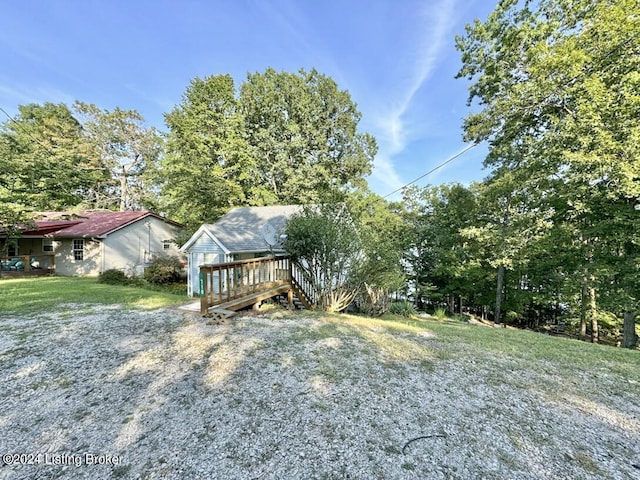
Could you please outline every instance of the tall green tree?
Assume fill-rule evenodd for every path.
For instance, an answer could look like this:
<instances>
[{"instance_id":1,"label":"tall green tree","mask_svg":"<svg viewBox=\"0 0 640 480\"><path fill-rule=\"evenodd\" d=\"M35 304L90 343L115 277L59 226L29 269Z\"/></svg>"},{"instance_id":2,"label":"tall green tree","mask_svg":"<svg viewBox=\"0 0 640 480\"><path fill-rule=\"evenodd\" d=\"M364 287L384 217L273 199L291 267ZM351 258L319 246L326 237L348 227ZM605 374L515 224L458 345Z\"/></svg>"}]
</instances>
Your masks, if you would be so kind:
<instances>
[{"instance_id":1,"label":"tall green tree","mask_svg":"<svg viewBox=\"0 0 640 480\"><path fill-rule=\"evenodd\" d=\"M3 167L0 183L0 203L6 206L5 211L18 212L22 211L55 210L73 207L81 202L83 193L94 181L94 172L90 167L90 156L83 134L81 125L74 117L66 105L62 104L45 103L44 105L32 104L20 106L18 115L0 125L0 157Z\"/></svg>"},{"instance_id":2,"label":"tall green tree","mask_svg":"<svg viewBox=\"0 0 640 480\"><path fill-rule=\"evenodd\" d=\"M407 189L404 193L405 215L410 233L408 247L405 252L405 265L411 280L413 292L420 307L425 301L434 305L445 302L450 311L459 310L463 296L469 301L477 300L480 280L474 252L469 248L469 241L462 234L463 230L474 226L477 215L477 195L476 186L467 188L459 184L428 186L422 189Z\"/></svg>"},{"instance_id":3,"label":"tall green tree","mask_svg":"<svg viewBox=\"0 0 640 480\"><path fill-rule=\"evenodd\" d=\"M313 203L324 197L334 198L337 192L343 192L347 186L363 185L363 177L371 172L372 161L377 149L374 137L365 133L359 133L357 127L362 116L347 91L339 89L334 80L314 70L295 73L283 72L268 69L263 73L250 74L240 88L240 105L244 120L250 156L256 161L255 180L261 187L256 193L261 198L254 198L254 202L267 204L278 203Z\"/></svg>"},{"instance_id":4,"label":"tall green tree","mask_svg":"<svg viewBox=\"0 0 640 480\"><path fill-rule=\"evenodd\" d=\"M522 282L522 272L526 271L529 255L535 242L544 237L551 226L549 212L544 210L537 201L537 192L531 192L520 171L515 168L505 171L497 171L479 186L477 198L477 217L473 226L462 229L460 234L476 244L477 249L482 252L481 261L487 266L496 270L494 317L497 324L502 322L504 311L503 305L508 286L505 276L510 272L516 276L511 285L518 289ZM511 312L522 311L522 305L515 305L512 301ZM514 300L516 295L510 295Z\"/></svg>"},{"instance_id":5,"label":"tall green tree","mask_svg":"<svg viewBox=\"0 0 640 480\"><path fill-rule=\"evenodd\" d=\"M347 91L340 90L333 80L315 71L294 73L279 72L269 69L262 73L250 74L237 91L230 75L220 75L192 80L179 105L164 116L169 130L167 137L166 152L158 174L164 208L175 218L195 229L200 223L213 221L233 206L308 203L334 200L354 186L363 184L365 175L370 174L372 161L377 149L373 136L356 131L361 116Z\"/></svg>"},{"instance_id":6,"label":"tall green tree","mask_svg":"<svg viewBox=\"0 0 640 480\"><path fill-rule=\"evenodd\" d=\"M84 205L96 208L117 208L121 211L155 207L157 202L153 191L153 177L162 149L162 139L154 127L145 126L143 117L136 110L124 110L117 107L111 111L101 109L95 105L77 101L74 105L74 110L82 123L83 134L90 148L93 161L92 167L97 174L97 181L84 193Z\"/></svg>"},{"instance_id":7,"label":"tall green tree","mask_svg":"<svg viewBox=\"0 0 640 480\"><path fill-rule=\"evenodd\" d=\"M463 66L458 76L471 79L470 102L477 101L480 109L465 120L466 139L474 141L490 141L487 165L503 172L518 170L526 173L521 176L523 184L556 212L552 221L565 225L564 230L573 234L573 243L579 261L575 271L582 277L583 308L591 326L592 341L598 341L597 298L609 290L616 272L609 257L616 239L623 233L632 243L638 234L610 228L616 215L633 218L638 226L639 213L632 208L640 197L639 127L637 119L640 112L638 39L640 28L640 7L636 0L614 0L610 2L591 0L566 0L514 1L501 1L485 22L478 21L467 27L466 35L457 39L457 46L462 54Z\"/></svg>"},{"instance_id":8,"label":"tall green tree","mask_svg":"<svg viewBox=\"0 0 640 480\"><path fill-rule=\"evenodd\" d=\"M248 204L252 195L260 196L259 187L255 183L255 162L249 155L242 115L240 113L233 80L228 74L194 79L183 96L181 104L165 115L165 120L169 129L166 145L166 157L162 160L159 174L161 181L161 193L164 206L171 216L184 223L192 230L196 229L200 224L213 221L226 212L230 207Z\"/></svg>"}]
</instances>

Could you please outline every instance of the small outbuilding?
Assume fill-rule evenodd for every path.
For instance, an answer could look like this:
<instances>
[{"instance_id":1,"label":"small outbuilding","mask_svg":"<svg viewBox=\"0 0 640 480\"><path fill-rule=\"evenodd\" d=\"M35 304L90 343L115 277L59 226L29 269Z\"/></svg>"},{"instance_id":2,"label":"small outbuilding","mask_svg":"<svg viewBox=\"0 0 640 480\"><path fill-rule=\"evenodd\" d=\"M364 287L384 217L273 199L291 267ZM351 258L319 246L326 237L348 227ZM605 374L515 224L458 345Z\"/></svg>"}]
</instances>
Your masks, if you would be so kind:
<instances>
[{"instance_id":1,"label":"small outbuilding","mask_svg":"<svg viewBox=\"0 0 640 480\"><path fill-rule=\"evenodd\" d=\"M214 264L262 257L284 253L281 240L287 220L294 215L302 211L302 205L281 205L279 206L249 207L240 207L234 208L214 223L202 225L179 250L187 255L188 269L188 295L192 296L198 293L199 283L199 265Z\"/></svg>"}]
</instances>

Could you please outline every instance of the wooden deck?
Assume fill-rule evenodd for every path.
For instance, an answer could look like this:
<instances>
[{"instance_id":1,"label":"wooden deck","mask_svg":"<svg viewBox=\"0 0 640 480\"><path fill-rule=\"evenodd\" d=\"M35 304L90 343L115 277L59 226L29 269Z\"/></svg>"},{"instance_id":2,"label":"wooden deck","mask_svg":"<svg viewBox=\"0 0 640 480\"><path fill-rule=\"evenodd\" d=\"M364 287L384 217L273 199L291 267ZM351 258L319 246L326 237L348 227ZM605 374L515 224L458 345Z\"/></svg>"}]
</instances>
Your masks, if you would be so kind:
<instances>
[{"instance_id":1,"label":"wooden deck","mask_svg":"<svg viewBox=\"0 0 640 480\"><path fill-rule=\"evenodd\" d=\"M0 271L0 278L18 278L23 277L46 276L54 275L54 271L50 269L32 269L34 270L18 271Z\"/></svg>"},{"instance_id":2,"label":"wooden deck","mask_svg":"<svg viewBox=\"0 0 640 480\"><path fill-rule=\"evenodd\" d=\"M294 267L288 257L267 257L240 261L200 266L200 313L205 315L213 308L236 311L280 294L287 293L291 304L294 292L306 308L314 306L313 297L308 291L309 284L302 279L302 275Z\"/></svg>"}]
</instances>

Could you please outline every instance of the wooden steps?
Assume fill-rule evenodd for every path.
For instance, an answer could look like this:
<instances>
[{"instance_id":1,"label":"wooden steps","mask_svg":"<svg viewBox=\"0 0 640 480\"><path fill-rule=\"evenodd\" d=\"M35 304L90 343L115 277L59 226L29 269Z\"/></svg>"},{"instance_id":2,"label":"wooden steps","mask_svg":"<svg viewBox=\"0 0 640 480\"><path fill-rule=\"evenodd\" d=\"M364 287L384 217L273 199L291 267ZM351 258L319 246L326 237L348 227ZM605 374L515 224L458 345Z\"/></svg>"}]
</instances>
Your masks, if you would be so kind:
<instances>
[{"instance_id":1,"label":"wooden steps","mask_svg":"<svg viewBox=\"0 0 640 480\"><path fill-rule=\"evenodd\" d=\"M264 300L277 296L290 290L291 286L288 284L284 284L273 288L252 294L210 307L209 311L218 309L236 311L249 306L257 304Z\"/></svg>"}]
</instances>

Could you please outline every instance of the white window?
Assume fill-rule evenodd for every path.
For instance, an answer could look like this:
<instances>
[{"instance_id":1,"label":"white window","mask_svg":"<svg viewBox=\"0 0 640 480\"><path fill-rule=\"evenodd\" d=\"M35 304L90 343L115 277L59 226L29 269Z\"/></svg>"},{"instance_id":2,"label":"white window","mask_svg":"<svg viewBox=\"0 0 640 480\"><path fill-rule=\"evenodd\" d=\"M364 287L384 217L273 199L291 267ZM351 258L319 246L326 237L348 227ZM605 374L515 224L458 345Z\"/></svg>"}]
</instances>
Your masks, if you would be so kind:
<instances>
[{"instance_id":1,"label":"white window","mask_svg":"<svg viewBox=\"0 0 640 480\"><path fill-rule=\"evenodd\" d=\"M82 239L76 239L74 240L73 241L73 249L74 259L77 260L83 260L84 258L84 240Z\"/></svg>"},{"instance_id":2,"label":"white window","mask_svg":"<svg viewBox=\"0 0 640 480\"><path fill-rule=\"evenodd\" d=\"M45 252L53 252L54 250L53 244L53 240L50 238L43 238L42 243L42 251Z\"/></svg>"},{"instance_id":3,"label":"white window","mask_svg":"<svg viewBox=\"0 0 640 480\"><path fill-rule=\"evenodd\" d=\"M171 240L163 240L162 242L163 246L163 250L169 250L171 246Z\"/></svg>"}]
</instances>

